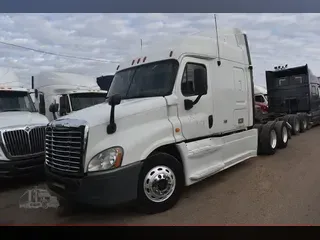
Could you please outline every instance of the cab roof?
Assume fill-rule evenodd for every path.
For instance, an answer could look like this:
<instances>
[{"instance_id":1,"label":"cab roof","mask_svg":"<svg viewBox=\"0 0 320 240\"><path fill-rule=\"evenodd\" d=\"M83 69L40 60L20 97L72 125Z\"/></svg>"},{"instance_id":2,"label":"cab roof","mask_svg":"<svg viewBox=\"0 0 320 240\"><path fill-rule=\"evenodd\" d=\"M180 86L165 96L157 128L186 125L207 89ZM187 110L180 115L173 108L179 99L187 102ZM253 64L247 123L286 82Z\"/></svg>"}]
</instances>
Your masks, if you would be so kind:
<instances>
[{"instance_id":1,"label":"cab roof","mask_svg":"<svg viewBox=\"0 0 320 240\"><path fill-rule=\"evenodd\" d=\"M191 56L210 59L217 58L217 44L215 35L209 32L205 32L198 35L180 36L170 40L168 40L153 44L146 48L141 53L130 58L123 62L118 66L117 71L153 62L170 59L174 59L178 60L184 56ZM222 59L226 59L249 65L246 53L246 44L244 38L244 34L238 29L234 29L230 30L219 30L219 44L220 56Z\"/></svg>"},{"instance_id":2,"label":"cab roof","mask_svg":"<svg viewBox=\"0 0 320 240\"><path fill-rule=\"evenodd\" d=\"M43 71L45 72L41 72L34 77L34 82L35 88L39 88L51 86L54 86L58 88L68 88L76 90L77 89L100 89L96 82L96 77L80 74L68 73L52 71Z\"/></svg>"}]
</instances>

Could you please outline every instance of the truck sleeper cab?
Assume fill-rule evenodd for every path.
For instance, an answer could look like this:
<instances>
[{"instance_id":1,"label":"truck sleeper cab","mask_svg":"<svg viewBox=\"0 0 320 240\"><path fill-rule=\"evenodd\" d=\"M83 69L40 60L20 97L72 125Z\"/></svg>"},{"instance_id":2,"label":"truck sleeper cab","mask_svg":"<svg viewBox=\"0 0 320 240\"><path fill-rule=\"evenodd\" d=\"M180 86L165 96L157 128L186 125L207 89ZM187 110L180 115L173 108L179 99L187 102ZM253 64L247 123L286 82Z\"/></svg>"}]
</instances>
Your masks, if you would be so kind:
<instances>
[{"instance_id":1,"label":"truck sleeper cab","mask_svg":"<svg viewBox=\"0 0 320 240\"><path fill-rule=\"evenodd\" d=\"M257 152L265 154L274 154L277 148L287 147L288 139L283 138L282 132L288 128L284 121L270 122L266 124L254 125L254 95L251 60L246 35L235 29L231 34L225 36L220 47L222 56L217 56L217 50L214 39L209 37L189 36L164 45L163 49L159 46L149 51L140 57L129 60L119 65L108 94L108 102L84 109L51 122L46 129L46 172L48 189L60 198L61 206L69 206L76 202L101 206L108 206L136 200L140 209L148 213L162 212L174 206L178 200L184 187L191 185L252 157L257 156ZM60 145L52 146L55 141Z\"/></svg>"}]
</instances>

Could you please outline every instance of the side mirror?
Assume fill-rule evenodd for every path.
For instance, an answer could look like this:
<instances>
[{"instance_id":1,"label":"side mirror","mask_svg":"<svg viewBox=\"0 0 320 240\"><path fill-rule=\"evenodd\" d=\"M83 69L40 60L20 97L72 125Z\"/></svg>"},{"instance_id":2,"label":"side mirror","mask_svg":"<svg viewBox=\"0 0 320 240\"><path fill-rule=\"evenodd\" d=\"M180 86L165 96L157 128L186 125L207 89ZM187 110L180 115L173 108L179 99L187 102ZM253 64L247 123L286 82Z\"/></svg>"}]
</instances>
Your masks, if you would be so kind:
<instances>
[{"instance_id":1,"label":"side mirror","mask_svg":"<svg viewBox=\"0 0 320 240\"><path fill-rule=\"evenodd\" d=\"M59 106L59 104L57 103L53 103L49 106L49 110L51 113L55 113L58 112Z\"/></svg>"},{"instance_id":2,"label":"side mirror","mask_svg":"<svg viewBox=\"0 0 320 240\"><path fill-rule=\"evenodd\" d=\"M121 102L121 96L119 94L115 94L108 98L108 103L111 107L110 114L110 121L107 127L107 132L108 134L112 134L116 132L117 128L117 126L115 122L115 106L120 104Z\"/></svg>"},{"instance_id":3,"label":"side mirror","mask_svg":"<svg viewBox=\"0 0 320 240\"><path fill-rule=\"evenodd\" d=\"M115 106L120 104L121 102L121 96L119 94L115 94L108 98L108 102L110 106Z\"/></svg>"},{"instance_id":4,"label":"side mirror","mask_svg":"<svg viewBox=\"0 0 320 240\"><path fill-rule=\"evenodd\" d=\"M37 100L38 98L38 94L39 94L37 89L34 89L35 97Z\"/></svg>"},{"instance_id":5,"label":"side mirror","mask_svg":"<svg viewBox=\"0 0 320 240\"><path fill-rule=\"evenodd\" d=\"M198 95L203 95L207 94L207 75L206 70L202 69L195 69L194 72L194 79L195 79L194 83L195 91L197 94Z\"/></svg>"},{"instance_id":6,"label":"side mirror","mask_svg":"<svg viewBox=\"0 0 320 240\"><path fill-rule=\"evenodd\" d=\"M194 107L193 106L197 104L203 95L207 94L207 88L208 90L207 83L207 75L206 70L202 69L195 69L194 72L194 83L195 91L196 95L198 95L196 99L193 101L189 99L185 99L184 102L185 110L189 110Z\"/></svg>"}]
</instances>

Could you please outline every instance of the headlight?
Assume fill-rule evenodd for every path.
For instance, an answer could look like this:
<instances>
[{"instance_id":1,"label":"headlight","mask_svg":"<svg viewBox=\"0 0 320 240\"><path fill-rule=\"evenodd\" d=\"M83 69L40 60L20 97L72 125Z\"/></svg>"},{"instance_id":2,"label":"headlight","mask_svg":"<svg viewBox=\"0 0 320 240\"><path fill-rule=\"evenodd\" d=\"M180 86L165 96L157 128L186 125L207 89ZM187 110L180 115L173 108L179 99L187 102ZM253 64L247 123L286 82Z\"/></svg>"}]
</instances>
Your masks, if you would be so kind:
<instances>
[{"instance_id":1,"label":"headlight","mask_svg":"<svg viewBox=\"0 0 320 240\"><path fill-rule=\"evenodd\" d=\"M123 149L120 147L114 147L105 150L94 156L90 161L88 167L88 172L92 172L99 171L107 170L119 167L121 165L123 154Z\"/></svg>"}]
</instances>

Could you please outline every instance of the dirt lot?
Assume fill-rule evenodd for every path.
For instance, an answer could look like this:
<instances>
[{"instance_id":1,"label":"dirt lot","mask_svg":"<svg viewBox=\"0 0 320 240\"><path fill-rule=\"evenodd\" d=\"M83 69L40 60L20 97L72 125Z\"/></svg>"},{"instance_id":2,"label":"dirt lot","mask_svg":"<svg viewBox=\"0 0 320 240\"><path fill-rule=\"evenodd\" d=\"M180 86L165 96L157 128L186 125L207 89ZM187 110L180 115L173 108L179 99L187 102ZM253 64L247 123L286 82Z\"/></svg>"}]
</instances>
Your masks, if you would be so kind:
<instances>
[{"instance_id":1,"label":"dirt lot","mask_svg":"<svg viewBox=\"0 0 320 240\"><path fill-rule=\"evenodd\" d=\"M169 211L156 215L149 216L137 214L129 208L106 210L90 210L71 217L59 218L55 213L55 209L25 209L19 208L19 198L27 189L31 189L36 183L27 183L23 186L16 183L3 183L0 194L0 223L5 224L72 224L76 223L119 224L219 224L320 224L320 180L320 142L320 127L315 127L307 132L292 138L287 149L279 150L274 156L254 158L225 171L187 189L181 200L175 208ZM44 185L39 183L39 187Z\"/></svg>"}]
</instances>

